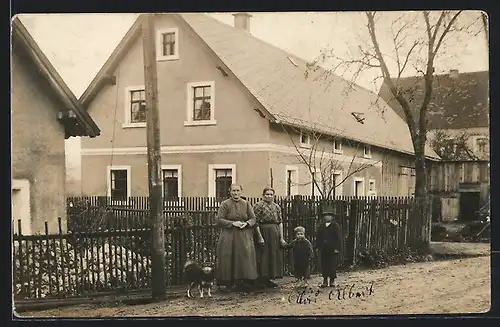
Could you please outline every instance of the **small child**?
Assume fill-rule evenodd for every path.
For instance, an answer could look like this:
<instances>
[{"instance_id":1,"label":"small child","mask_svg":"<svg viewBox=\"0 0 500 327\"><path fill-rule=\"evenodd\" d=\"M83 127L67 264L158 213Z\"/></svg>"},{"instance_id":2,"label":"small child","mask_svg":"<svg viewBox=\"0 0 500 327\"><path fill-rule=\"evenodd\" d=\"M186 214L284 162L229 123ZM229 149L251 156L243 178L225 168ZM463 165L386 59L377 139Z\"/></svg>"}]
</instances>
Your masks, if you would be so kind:
<instances>
[{"instance_id":1,"label":"small child","mask_svg":"<svg viewBox=\"0 0 500 327\"><path fill-rule=\"evenodd\" d=\"M297 279L296 282L305 282L309 277L310 271L309 269L310 265L310 261L313 255L313 247L311 243L305 236L305 227L299 226L294 229L295 239L289 244L285 246L292 250L294 269L294 275Z\"/></svg>"},{"instance_id":2,"label":"small child","mask_svg":"<svg viewBox=\"0 0 500 327\"><path fill-rule=\"evenodd\" d=\"M317 229L316 246L320 253L320 263L323 280L321 287L333 287L335 286L334 282L337 276L336 272L337 270L337 259L341 249L342 243L342 232L338 223L333 219L334 215L333 210L327 210L322 213L323 221Z\"/></svg>"}]
</instances>

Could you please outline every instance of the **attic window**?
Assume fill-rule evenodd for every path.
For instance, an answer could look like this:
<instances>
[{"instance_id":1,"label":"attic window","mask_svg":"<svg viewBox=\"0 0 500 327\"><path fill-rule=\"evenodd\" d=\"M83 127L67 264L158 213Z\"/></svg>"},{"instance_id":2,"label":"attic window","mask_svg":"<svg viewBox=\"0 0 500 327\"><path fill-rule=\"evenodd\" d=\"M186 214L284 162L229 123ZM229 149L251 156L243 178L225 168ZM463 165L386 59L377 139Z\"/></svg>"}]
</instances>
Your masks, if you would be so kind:
<instances>
[{"instance_id":1,"label":"attic window","mask_svg":"<svg viewBox=\"0 0 500 327\"><path fill-rule=\"evenodd\" d=\"M364 145L363 154L364 157L367 158L371 158L371 146L369 145Z\"/></svg>"},{"instance_id":2,"label":"attic window","mask_svg":"<svg viewBox=\"0 0 500 327\"><path fill-rule=\"evenodd\" d=\"M298 65L292 58L288 56L289 57L287 57L290 62L296 67L298 67Z\"/></svg>"},{"instance_id":3,"label":"attic window","mask_svg":"<svg viewBox=\"0 0 500 327\"><path fill-rule=\"evenodd\" d=\"M301 132L300 135L300 145L301 147L305 147L309 148L311 145L311 138L309 134L305 132Z\"/></svg>"}]
</instances>

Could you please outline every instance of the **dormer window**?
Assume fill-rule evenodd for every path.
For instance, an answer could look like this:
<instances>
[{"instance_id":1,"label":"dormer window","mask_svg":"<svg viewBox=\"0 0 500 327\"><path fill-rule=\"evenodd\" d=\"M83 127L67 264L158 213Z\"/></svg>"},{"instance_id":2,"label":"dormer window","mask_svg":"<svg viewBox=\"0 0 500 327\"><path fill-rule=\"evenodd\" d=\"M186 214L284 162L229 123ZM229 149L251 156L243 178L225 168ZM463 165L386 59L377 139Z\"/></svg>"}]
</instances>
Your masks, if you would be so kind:
<instances>
[{"instance_id":1,"label":"dormer window","mask_svg":"<svg viewBox=\"0 0 500 327\"><path fill-rule=\"evenodd\" d=\"M300 135L300 146L303 147L310 147L311 145L311 138L309 134L305 132L301 132Z\"/></svg>"},{"instance_id":2,"label":"dormer window","mask_svg":"<svg viewBox=\"0 0 500 327\"><path fill-rule=\"evenodd\" d=\"M364 157L367 158L371 158L371 146L369 145L364 145L363 154Z\"/></svg>"},{"instance_id":3,"label":"dormer window","mask_svg":"<svg viewBox=\"0 0 500 327\"><path fill-rule=\"evenodd\" d=\"M333 141L333 152L336 153L342 153L342 140L339 138L335 138Z\"/></svg>"}]
</instances>

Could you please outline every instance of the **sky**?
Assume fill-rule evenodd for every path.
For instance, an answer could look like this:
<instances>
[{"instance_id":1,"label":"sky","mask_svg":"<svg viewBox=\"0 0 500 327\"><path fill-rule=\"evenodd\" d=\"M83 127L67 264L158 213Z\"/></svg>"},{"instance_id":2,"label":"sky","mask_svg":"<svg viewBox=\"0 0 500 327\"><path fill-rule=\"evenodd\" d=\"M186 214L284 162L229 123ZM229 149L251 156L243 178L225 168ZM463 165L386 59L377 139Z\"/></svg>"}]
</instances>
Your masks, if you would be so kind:
<instances>
[{"instance_id":1,"label":"sky","mask_svg":"<svg viewBox=\"0 0 500 327\"><path fill-rule=\"evenodd\" d=\"M20 15L21 20L56 69L77 97L82 94L136 18L137 14L50 14ZM324 49L334 49L337 56L348 58L349 51L356 50L356 46L369 40L367 31L365 14L361 12L304 12L300 13L252 13L250 28L251 34L308 61L312 61L319 56ZM481 25L476 20L480 12L463 12L462 17L462 26L476 23L468 29L469 33L456 33L444 43L442 54L435 62L435 73L444 73L456 68L461 72L488 70L488 51L485 34L471 35L476 31L481 31ZM379 42L383 52L390 53L393 48L392 38L389 32L391 25L397 30L397 18L404 17L407 22L416 16L421 24L414 30L421 34L423 25L422 14L415 12L384 12L377 21ZM78 138L72 138L66 142L68 175L78 174L80 144ZM365 72L355 80L358 84L376 93L380 87L381 80L374 81L380 74L380 70L376 68ZM233 17L231 13L210 13L213 17L227 24L233 25ZM390 70L394 72L395 64L394 56L388 56L387 61ZM332 67L336 62L331 60L322 64L327 68ZM353 72L336 71L349 79ZM414 75L416 71L411 68L404 75Z\"/></svg>"}]
</instances>

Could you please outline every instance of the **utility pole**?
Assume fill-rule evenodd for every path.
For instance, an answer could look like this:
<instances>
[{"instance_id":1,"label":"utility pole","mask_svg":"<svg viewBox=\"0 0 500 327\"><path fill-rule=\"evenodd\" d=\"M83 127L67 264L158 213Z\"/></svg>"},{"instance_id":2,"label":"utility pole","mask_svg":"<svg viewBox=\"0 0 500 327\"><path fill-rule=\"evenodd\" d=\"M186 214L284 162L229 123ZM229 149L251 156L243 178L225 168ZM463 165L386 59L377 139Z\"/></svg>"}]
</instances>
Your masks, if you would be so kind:
<instances>
[{"instance_id":1,"label":"utility pole","mask_svg":"<svg viewBox=\"0 0 500 327\"><path fill-rule=\"evenodd\" d=\"M143 41L144 75L145 85L146 115L147 143L148 167L149 194L150 214L152 225L152 254L151 258L152 266L152 278L151 283L153 300L166 300L165 247L165 229L163 215L163 210L161 170L160 134L158 101L157 70L154 30L154 14L143 14L141 18Z\"/></svg>"}]
</instances>

